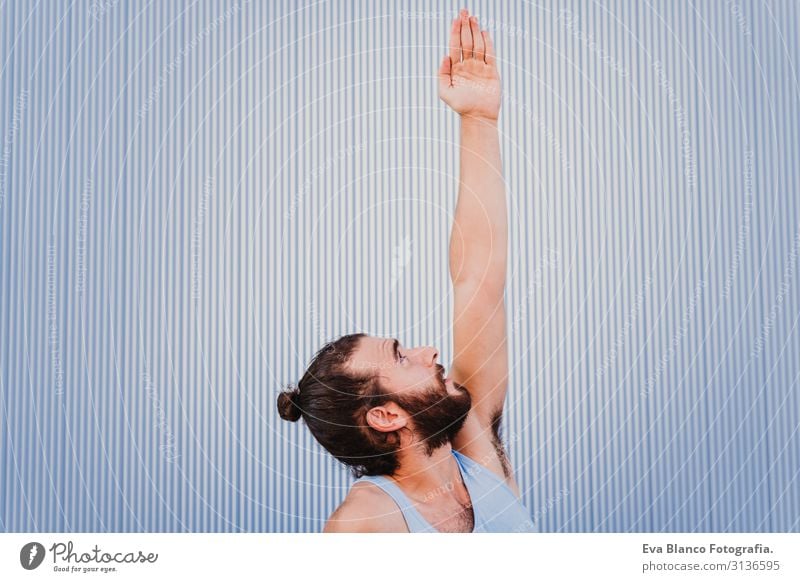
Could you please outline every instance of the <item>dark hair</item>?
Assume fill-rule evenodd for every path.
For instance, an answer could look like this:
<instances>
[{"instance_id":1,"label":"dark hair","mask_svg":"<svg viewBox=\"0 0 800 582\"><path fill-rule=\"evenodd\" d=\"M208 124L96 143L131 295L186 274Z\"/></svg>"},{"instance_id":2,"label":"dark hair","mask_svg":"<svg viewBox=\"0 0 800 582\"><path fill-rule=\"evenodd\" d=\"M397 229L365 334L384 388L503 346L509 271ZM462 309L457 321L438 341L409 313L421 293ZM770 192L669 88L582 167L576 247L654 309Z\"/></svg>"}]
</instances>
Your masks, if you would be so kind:
<instances>
[{"instance_id":1,"label":"dark hair","mask_svg":"<svg viewBox=\"0 0 800 582\"><path fill-rule=\"evenodd\" d=\"M398 434L394 432L380 432L370 427L366 421L366 413L370 408L384 404L390 400L389 395L382 390L375 373L357 374L347 368L346 364L365 334L350 334L328 343L315 355L297 387L281 392L277 399L277 408L282 419L294 422L302 416L313 436L330 454L349 467L354 476L393 474L398 469L399 463L396 453L400 443Z\"/></svg>"}]
</instances>

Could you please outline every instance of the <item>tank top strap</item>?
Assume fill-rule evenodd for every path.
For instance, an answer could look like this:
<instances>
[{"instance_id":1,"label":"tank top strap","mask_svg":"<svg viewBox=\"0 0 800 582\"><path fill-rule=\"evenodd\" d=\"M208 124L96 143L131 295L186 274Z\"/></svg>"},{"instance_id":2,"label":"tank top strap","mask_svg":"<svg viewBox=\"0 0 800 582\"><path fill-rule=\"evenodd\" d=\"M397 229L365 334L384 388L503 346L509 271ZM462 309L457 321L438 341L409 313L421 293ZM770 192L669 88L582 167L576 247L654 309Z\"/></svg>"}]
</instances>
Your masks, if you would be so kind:
<instances>
[{"instance_id":1,"label":"tank top strap","mask_svg":"<svg viewBox=\"0 0 800 582\"><path fill-rule=\"evenodd\" d=\"M494 532L519 533L536 531L536 526L530 518L528 510L522 503L521 499L508 485L503 479L486 467L468 456L454 450L452 451L461 469L462 475L472 500L474 513L476 518L476 532Z\"/></svg>"},{"instance_id":2,"label":"tank top strap","mask_svg":"<svg viewBox=\"0 0 800 582\"><path fill-rule=\"evenodd\" d=\"M415 507L413 503L392 480L384 476L363 476L355 482L367 481L372 483L379 487L393 499L401 511L410 533L423 532L432 532L431 526L423 517Z\"/></svg>"},{"instance_id":3,"label":"tank top strap","mask_svg":"<svg viewBox=\"0 0 800 582\"><path fill-rule=\"evenodd\" d=\"M461 467L463 476L465 481L469 481L474 487L482 489L496 489L499 485L506 491L510 493L515 499L520 499L514 491L509 487L507 483L485 466L479 463L468 456L453 449L453 454Z\"/></svg>"}]
</instances>

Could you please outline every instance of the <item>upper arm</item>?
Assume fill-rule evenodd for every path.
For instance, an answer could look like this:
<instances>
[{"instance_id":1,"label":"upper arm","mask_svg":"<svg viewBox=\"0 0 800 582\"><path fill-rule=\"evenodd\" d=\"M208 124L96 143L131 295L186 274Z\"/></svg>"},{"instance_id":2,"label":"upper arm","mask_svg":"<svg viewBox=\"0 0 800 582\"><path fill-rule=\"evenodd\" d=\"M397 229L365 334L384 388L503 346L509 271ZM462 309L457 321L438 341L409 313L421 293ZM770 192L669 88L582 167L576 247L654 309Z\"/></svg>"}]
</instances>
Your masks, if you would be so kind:
<instances>
[{"instance_id":1,"label":"upper arm","mask_svg":"<svg viewBox=\"0 0 800 582\"><path fill-rule=\"evenodd\" d=\"M502 412L507 391L508 373L508 361L506 331L506 314L502 283L466 280L454 282L454 355L450 375L454 381L465 386L471 394L475 413L484 425L490 425L498 411Z\"/></svg>"}]
</instances>

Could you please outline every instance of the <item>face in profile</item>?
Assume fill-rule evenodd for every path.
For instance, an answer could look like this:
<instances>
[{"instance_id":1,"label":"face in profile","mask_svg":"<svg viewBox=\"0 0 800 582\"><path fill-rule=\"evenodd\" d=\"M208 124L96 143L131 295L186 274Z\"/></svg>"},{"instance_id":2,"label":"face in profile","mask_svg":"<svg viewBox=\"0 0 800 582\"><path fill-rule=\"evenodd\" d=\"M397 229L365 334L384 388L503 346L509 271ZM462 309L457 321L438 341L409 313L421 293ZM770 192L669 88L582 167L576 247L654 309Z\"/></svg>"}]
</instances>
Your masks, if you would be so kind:
<instances>
[{"instance_id":1,"label":"face in profile","mask_svg":"<svg viewBox=\"0 0 800 582\"><path fill-rule=\"evenodd\" d=\"M438 362L438 351L431 347L404 348L396 339L367 336L362 338L351 356L348 366L356 374L373 374L378 376L383 392L390 395L391 403L373 408L367 413L367 422L374 429L385 432L408 428L414 436L414 443L424 443L427 455L451 440L462 427L471 408L471 397L466 389L445 376L443 367Z\"/></svg>"}]
</instances>

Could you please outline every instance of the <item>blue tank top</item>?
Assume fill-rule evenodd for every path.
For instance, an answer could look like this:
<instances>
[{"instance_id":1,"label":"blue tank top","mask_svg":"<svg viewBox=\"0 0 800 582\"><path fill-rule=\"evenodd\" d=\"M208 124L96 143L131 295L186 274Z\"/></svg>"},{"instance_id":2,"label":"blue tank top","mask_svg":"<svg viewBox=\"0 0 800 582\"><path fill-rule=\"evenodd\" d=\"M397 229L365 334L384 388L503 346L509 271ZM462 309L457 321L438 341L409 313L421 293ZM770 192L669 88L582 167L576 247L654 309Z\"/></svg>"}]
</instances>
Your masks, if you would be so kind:
<instances>
[{"instance_id":1,"label":"blue tank top","mask_svg":"<svg viewBox=\"0 0 800 582\"><path fill-rule=\"evenodd\" d=\"M471 500L474 517L474 528L472 533L496 532L517 533L537 531L526 508L521 501L505 482L486 467L457 451L452 450ZM355 482L368 481L374 483L390 496L400 508L411 533L423 532L434 533L439 531L425 519L416 508L413 503L392 480L384 476L363 476Z\"/></svg>"}]
</instances>

